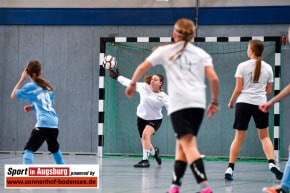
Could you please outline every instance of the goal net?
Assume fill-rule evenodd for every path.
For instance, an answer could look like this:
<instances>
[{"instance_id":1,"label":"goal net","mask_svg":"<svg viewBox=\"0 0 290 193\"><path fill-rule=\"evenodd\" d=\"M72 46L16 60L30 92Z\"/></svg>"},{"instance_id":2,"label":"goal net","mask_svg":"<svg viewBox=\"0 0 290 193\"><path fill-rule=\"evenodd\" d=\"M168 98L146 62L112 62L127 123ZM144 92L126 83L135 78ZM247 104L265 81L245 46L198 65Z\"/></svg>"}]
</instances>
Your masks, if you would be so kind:
<instances>
[{"instance_id":1,"label":"goal net","mask_svg":"<svg viewBox=\"0 0 290 193\"><path fill-rule=\"evenodd\" d=\"M238 64L243 61L248 60L247 54L248 40L242 41L206 41L206 38L201 41L196 41L192 43L204 49L212 56L215 69L220 79L220 98L219 96L220 109L211 120L207 120L205 115L198 136L198 144L200 151L210 157L226 157L228 156L231 143L234 137L235 132L232 128L234 117L234 109L229 109L227 105L235 86L235 79L234 75ZM136 113L136 109L139 102L139 96L137 92L131 100L127 98L124 93L126 88L116 81L109 77L108 73L106 70L104 81L105 96L104 101L104 155L142 155L142 149L136 123L137 118ZM105 55L109 54L115 56L118 62L118 67L120 75L131 78L134 71L139 64L152 52L152 48L167 43L158 41L148 42L138 42L138 38L133 41L124 41L120 42L112 41L106 41L104 47ZM167 155L172 156L175 152L175 138L169 117L167 115L165 107L163 111L164 118L159 129L152 138L152 144L160 149L161 155ZM249 158L264 158L264 154L261 146L253 120L251 120L248 131L247 136L240 153L240 157ZM264 41L265 48L262 59L271 65L275 73L277 45L277 41ZM167 82L164 70L161 66L156 66L149 70L145 75L159 73L164 75L165 79L164 89L167 90L166 86ZM273 109L270 113L270 132L273 133L274 125L274 114ZM207 81L207 101L210 101L210 96L209 85Z\"/></svg>"}]
</instances>

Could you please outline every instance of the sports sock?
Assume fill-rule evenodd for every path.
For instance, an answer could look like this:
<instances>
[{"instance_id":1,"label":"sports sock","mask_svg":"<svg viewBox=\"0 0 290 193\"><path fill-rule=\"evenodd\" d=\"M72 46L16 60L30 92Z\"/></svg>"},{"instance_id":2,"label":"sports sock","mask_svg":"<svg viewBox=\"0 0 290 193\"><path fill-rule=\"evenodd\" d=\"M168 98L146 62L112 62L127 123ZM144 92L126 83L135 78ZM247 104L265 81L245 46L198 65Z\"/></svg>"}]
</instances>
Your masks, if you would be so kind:
<instances>
[{"instance_id":1,"label":"sports sock","mask_svg":"<svg viewBox=\"0 0 290 193\"><path fill-rule=\"evenodd\" d=\"M209 187L208 183L201 183L200 186L200 191L204 190L205 188Z\"/></svg>"},{"instance_id":2,"label":"sports sock","mask_svg":"<svg viewBox=\"0 0 290 193\"><path fill-rule=\"evenodd\" d=\"M276 164L274 159L270 159L269 158L268 163L273 163L275 166Z\"/></svg>"},{"instance_id":3,"label":"sports sock","mask_svg":"<svg viewBox=\"0 0 290 193\"><path fill-rule=\"evenodd\" d=\"M192 172L194 175L198 184L200 184L202 182L207 180L207 176L206 175L204 166L203 161L200 157L199 159L195 160L191 165L190 163L190 167L192 171Z\"/></svg>"},{"instance_id":4,"label":"sports sock","mask_svg":"<svg viewBox=\"0 0 290 193\"><path fill-rule=\"evenodd\" d=\"M152 150L151 148L150 154L154 156L155 154L155 149L152 145Z\"/></svg>"},{"instance_id":5,"label":"sports sock","mask_svg":"<svg viewBox=\"0 0 290 193\"><path fill-rule=\"evenodd\" d=\"M34 162L34 155L32 151L28 150L24 150L23 160L23 164L33 164Z\"/></svg>"},{"instance_id":6,"label":"sports sock","mask_svg":"<svg viewBox=\"0 0 290 193\"><path fill-rule=\"evenodd\" d=\"M234 168L235 164L233 163L228 163L228 167L232 168L233 172L234 170Z\"/></svg>"},{"instance_id":7,"label":"sports sock","mask_svg":"<svg viewBox=\"0 0 290 193\"><path fill-rule=\"evenodd\" d=\"M187 164L186 162L180 160L176 160L174 164L174 170L173 174L172 183L174 185L181 186L182 182L182 177L183 177L186 170Z\"/></svg>"},{"instance_id":8,"label":"sports sock","mask_svg":"<svg viewBox=\"0 0 290 193\"><path fill-rule=\"evenodd\" d=\"M285 166L283 177L281 183L282 186L284 191L289 192L290 190L290 150L289 153L288 160Z\"/></svg>"},{"instance_id":9,"label":"sports sock","mask_svg":"<svg viewBox=\"0 0 290 193\"><path fill-rule=\"evenodd\" d=\"M62 157L62 153L59 149L57 152L52 154L56 164L64 164L63 155Z\"/></svg>"},{"instance_id":10,"label":"sports sock","mask_svg":"<svg viewBox=\"0 0 290 193\"><path fill-rule=\"evenodd\" d=\"M143 160L148 160L149 158L150 150L143 149Z\"/></svg>"}]
</instances>

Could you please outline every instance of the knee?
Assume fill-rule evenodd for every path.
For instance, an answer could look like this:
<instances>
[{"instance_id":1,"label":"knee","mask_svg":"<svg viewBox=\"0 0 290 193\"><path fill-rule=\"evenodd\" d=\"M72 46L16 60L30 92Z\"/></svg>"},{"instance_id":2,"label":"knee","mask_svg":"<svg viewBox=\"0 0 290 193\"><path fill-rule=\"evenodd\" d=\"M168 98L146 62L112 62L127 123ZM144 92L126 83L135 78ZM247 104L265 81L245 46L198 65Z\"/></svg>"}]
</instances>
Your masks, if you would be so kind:
<instances>
[{"instance_id":1,"label":"knee","mask_svg":"<svg viewBox=\"0 0 290 193\"><path fill-rule=\"evenodd\" d=\"M145 132L143 132L142 135L142 140L146 141L150 139L151 135Z\"/></svg>"},{"instance_id":2,"label":"knee","mask_svg":"<svg viewBox=\"0 0 290 193\"><path fill-rule=\"evenodd\" d=\"M271 140L269 136L270 135L259 135L259 138L261 142L267 141L267 140L271 142Z\"/></svg>"}]
</instances>

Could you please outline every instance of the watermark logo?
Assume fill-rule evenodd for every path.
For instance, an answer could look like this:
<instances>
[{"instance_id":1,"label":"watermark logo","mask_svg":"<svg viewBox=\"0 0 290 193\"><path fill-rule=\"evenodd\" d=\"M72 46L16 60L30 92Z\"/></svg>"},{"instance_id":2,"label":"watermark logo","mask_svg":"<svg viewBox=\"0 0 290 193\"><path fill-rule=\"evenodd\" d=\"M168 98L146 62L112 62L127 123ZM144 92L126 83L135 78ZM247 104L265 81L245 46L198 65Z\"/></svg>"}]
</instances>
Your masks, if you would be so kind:
<instances>
[{"instance_id":1,"label":"watermark logo","mask_svg":"<svg viewBox=\"0 0 290 193\"><path fill-rule=\"evenodd\" d=\"M11 189L34 188L99 188L99 165L10 165L6 164L4 172L5 172L4 184L6 189Z\"/></svg>"}]
</instances>

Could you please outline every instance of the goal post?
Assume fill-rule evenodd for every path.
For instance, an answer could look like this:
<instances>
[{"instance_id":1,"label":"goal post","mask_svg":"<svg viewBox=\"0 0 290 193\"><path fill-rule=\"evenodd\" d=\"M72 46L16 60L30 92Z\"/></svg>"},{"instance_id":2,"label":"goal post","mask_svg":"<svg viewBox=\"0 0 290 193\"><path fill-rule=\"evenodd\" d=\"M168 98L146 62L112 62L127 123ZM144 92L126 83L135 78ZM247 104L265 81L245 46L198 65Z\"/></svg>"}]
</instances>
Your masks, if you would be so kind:
<instances>
[{"instance_id":1,"label":"goal post","mask_svg":"<svg viewBox=\"0 0 290 193\"><path fill-rule=\"evenodd\" d=\"M172 37L101 37L100 42L99 65L99 108L98 131L98 154L101 158L104 154L110 154L133 155L141 153L140 139L138 139L136 120L136 107L138 103L138 97L132 100L126 99L124 92L125 88L108 78L108 74L102 66L102 59L108 54L115 56L117 60L120 73L128 78L130 78L138 64L144 60L151 52L153 47L164 44L170 43L173 41ZM203 121L201 128L200 135L198 139L201 150L210 156L225 157L229 150L229 146L234 136L226 133L234 133L232 130L233 117L234 111L229 112L226 105L234 88L234 73L238 64L247 59L246 50L249 40L258 39L264 42L265 48L262 58L268 63L272 65L274 73L274 91L272 95L275 95L280 92L281 72L281 41L280 37L272 36L254 36L250 37L196 37L192 43L206 50L213 58L214 66L221 80L221 89L220 98L221 109L214 118L214 121ZM175 140L173 134L172 128L165 111L164 115L164 120L161 127L153 138L155 138L157 145L161 146L161 154L172 155L174 151L172 144ZM273 140L275 160L278 162L280 158L280 104L278 101L274 106L270 113L270 129ZM245 157L261 157L261 152L245 152L240 153ZM150 73L160 72L165 75L163 69L155 66ZM249 129L249 136L251 132L256 133L256 129ZM249 145L253 146L254 142L250 139ZM215 130L215 136L211 130ZM125 149L120 149L121 145ZM215 150L210 151L210 147ZM205 144L204 140L209 142ZM219 152L215 155L215 151ZM218 135L218 140L215 139ZM255 135L253 138L257 139Z\"/></svg>"}]
</instances>

